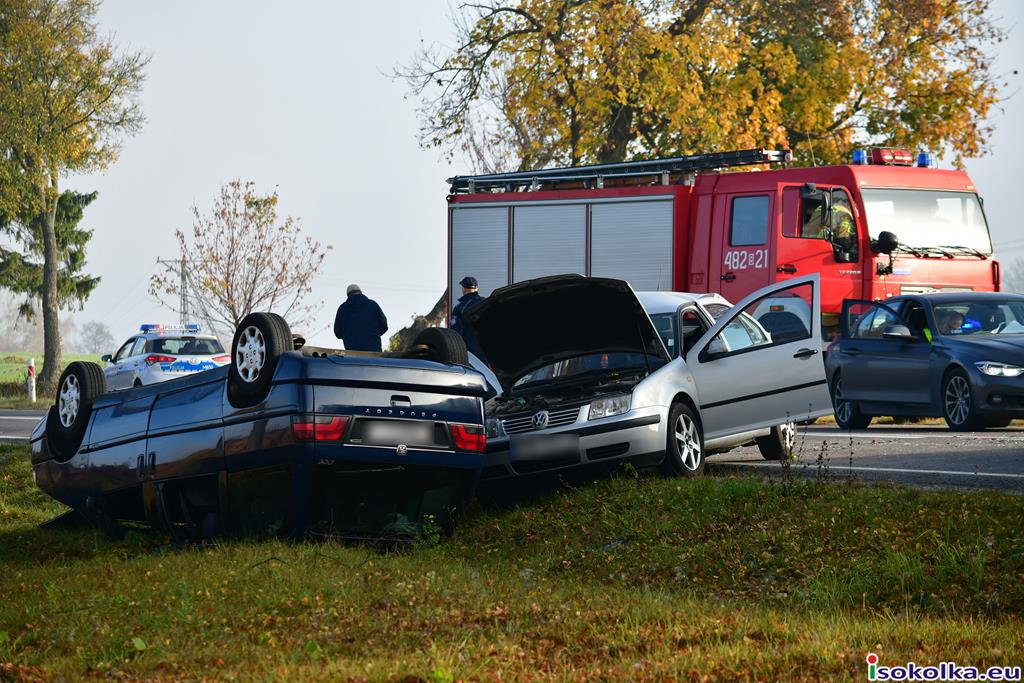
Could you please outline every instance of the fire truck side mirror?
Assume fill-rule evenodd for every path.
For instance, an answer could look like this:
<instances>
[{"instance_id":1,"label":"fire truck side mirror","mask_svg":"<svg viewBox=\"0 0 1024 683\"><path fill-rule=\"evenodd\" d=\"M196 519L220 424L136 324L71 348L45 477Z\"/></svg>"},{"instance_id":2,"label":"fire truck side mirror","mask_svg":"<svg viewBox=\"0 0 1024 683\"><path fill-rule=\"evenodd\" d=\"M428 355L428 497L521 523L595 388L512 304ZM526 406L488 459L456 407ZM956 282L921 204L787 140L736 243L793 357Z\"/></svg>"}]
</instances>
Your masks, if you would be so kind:
<instances>
[{"instance_id":1,"label":"fire truck side mirror","mask_svg":"<svg viewBox=\"0 0 1024 683\"><path fill-rule=\"evenodd\" d=\"M820 218L820 226L825 229L831 227L831 193L827 190L822 190L818 189L815 183L808 182L802 187L801 196L803 203L803 214L805 224L811 220L817 214Z\"/></svg>"},{"instance_id":2,"label":"fire truck side mirror","mask_svg":"<svg viewBox=\"0 0 1024 683\"><path fill-rule=\"evenodd\" d=\"M890 255L895 251L899 244L898 239L894 233L887 231L882 231L876 240L873 240L871 246L873 251L877 253Z\"/></svg>"}]
</instances>

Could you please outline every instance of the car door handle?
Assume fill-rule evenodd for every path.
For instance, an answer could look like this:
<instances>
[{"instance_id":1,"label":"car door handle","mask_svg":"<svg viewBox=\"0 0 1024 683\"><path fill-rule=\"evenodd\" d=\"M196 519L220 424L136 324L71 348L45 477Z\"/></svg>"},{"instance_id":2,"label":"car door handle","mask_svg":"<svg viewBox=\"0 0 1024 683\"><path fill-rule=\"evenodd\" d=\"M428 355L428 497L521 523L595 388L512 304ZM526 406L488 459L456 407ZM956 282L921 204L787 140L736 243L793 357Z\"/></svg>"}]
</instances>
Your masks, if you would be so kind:
<instances>
[{"instance_id":1,"label":"car door handle","mask_svg":"<svg viewBox=\"0 0 1024 683\"><path fill-rule=\"evenodd\" d=\"M792 357L802 359L809 358L820 353L817 349L808 348L804 348L797 351Z\"/></svg>"},{"instance_id":2,"label":"car door handle","mask_svg":"<svg viewBox=\"0 0 1024 683\"><path fill-rule=\"evenodd\" d=\"M797 270L796 266L789 264L784 264L776 268L777 273L796 274Z\"/></svg>"},{"instance_id":3,"label":"car door handle","mask_svg":"<svg viewBox=\"0 0 1024 683\"><path fill-rule=\"evenodd\" d=\"M732 281L736 279L736 275L733 273L729 272L721 276L720 279L723 281Z\"/></svg>"}]
</instances>

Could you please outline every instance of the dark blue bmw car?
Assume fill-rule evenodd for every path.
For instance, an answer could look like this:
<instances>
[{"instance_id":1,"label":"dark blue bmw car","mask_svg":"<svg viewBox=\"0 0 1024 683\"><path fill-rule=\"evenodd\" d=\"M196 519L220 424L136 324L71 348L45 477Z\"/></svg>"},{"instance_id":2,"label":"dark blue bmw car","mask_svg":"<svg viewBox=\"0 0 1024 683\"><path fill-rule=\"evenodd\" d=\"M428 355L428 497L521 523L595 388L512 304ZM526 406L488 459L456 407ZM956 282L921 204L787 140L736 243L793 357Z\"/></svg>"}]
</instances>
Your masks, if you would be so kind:
<instances>
[{"instance_id":1,"label":"dark blue bmw car","mask_svg":"<svg viewBox=\"0 0 1024 683\"><path fill-rule=\"evenodd\" d=\"M828 353L827 368L837 423L848 430L868 427L873 417L882 415L943 417L951 430L966 431L1005 426L1014 418L1024 418L1024 295L987 292L945 292L894 297L883 302L845 300L841 321L841 337Z\"/></svg>"}]
</instances>

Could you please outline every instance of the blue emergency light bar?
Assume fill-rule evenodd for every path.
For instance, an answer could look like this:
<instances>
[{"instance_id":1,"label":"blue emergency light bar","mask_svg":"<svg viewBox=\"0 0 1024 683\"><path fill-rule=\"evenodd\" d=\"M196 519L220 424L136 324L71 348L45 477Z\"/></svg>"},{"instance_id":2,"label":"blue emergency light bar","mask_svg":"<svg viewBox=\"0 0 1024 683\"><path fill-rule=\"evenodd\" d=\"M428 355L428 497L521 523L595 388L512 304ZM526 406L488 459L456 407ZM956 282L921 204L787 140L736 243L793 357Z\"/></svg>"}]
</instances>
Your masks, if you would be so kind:
<instances>
[{"instance_id":1,"label":"blue emergency light bar","mask_svg":"<svg viewBox=\"0 0 1024 683\"><path fill-rule=\"evenodd\" d=\"M867 165L869 162L868 154L867 150L863 149L857 149L853 151L853 165Z\"/></svg>"},{"instance_id":2,"label":"blue emergency light bar","mask_svg":"<svg viewBox=\"0 0 1024 683\"><path fill-rule=\"evenodd\" d=\"M888 165L910 165L911 156L909 151L886 148L874 148L873 150L861 149L854 149L852 156L853 165L883 164ZM934 154L928 151L920 151L916 158L916 167L931 168L935 167L935 159Z\"/></svg>"},{"instance_id":3,"label":"blue emergency light bar","mask_svg":"<svg viewBox=\"0 0 1024 683\"><path fill-rule=\"evenodd\" d=\"M920 151L917 157L917 166L920 167L929 168L934 166L934 155L930 152L924 151Z\"/></svg>"},{"instance_id":4,"label":"blue emergency light bar","mask_svg":"<svg viewBox=\"0 0 1024 683\"><path fill-rule=\"evenodd\" d=\"M174 331L199 333L201 329L200 324L171 325L161 323L157 324L141 324L140 331L144 333Z\"/></svg>"}]
</instances>

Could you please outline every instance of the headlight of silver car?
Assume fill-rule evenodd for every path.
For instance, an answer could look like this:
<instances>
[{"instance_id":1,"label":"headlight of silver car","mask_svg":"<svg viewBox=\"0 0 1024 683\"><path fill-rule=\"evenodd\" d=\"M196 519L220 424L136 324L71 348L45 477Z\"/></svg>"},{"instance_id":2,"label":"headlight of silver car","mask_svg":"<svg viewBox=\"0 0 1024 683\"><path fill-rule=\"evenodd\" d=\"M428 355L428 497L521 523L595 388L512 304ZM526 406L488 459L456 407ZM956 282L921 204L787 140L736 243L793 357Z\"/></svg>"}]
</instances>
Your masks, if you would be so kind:
<instances>
[{"instance_id":1,"label":"headlight of silver car","mask_svg":"<svg viewBox=\"0 0 1024 683\"><path fill-rule=\"evenodd\" d=\"M625 394L623 395L611 396L598 399L592 402L590 406L588 419L597 419L621 414L627 412L630 407L631 395Z\"/></svg>"},{"instance_id":2,"label":"headlight of silver car","mask_svg":"<svg viewBox=\"0 0 1024 683\"><path fill-rule=\"evenodd\" d=\"M1001 377L1017 377L1024 373L1024 368L1017 366L998 362L986 361L980 361L975 363L976 367L985 375Z\"/></svg>"},{"instance_id":3,"label":"headlight of silver car","mask_svg":"<svg viewBox=\"0 0 1024 683\"><path fill-rule=\"evenodd\" d=\"M499 420L495 418L488 418L486 421L486 434L487 438L495 438L503 436L503 431Z\"/></svg>"}]
</instances>

